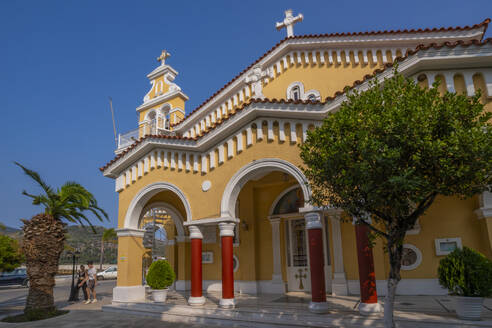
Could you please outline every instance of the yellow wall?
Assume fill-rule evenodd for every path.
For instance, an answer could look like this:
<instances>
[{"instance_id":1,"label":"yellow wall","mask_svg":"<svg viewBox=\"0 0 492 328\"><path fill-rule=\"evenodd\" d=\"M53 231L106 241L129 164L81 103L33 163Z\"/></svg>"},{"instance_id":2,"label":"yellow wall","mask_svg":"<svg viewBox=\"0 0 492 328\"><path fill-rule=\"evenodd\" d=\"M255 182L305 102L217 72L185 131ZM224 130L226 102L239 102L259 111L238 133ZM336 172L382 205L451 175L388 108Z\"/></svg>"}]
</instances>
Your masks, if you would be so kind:
<instances>
[{"instance_id":1,"label":"yellow wall","mask_svg":"<svg viewBox=\"0 0 492 328\"><path fill-rule=\"evenodd\" d=\"M294 55L295 64L290 64L290 58L288 61L289 65L288 69L276 75L274 79L263 87L263 94L268 98L285 99L288 86L293 82L300 81L304 84L304 92L314 89L320 92L322 100L329 96L333 96L335 92L342 91L345 86L352 86L353 82L357 80L361 80L367 74L372 74L375 69L381 67L382 59L379 55L379 63L373 63L370 55L370 64L361 64L362 60L356 65L352 55L350 64L345 62L345 55L342 54L343 64L327 64L329 58L325 55L326 61L324 65L320 65L319 54L317 56L317 64L306 64L304 56L301 51L302 64L297 64L297 59Z\"/></svg>"},{"instance_id":2,"label":"yellow wall","mask_svg":"<svg viewBox=\"0 0 492 328\"><path fill-rule=\"evenodd\" d=\"M118 269L117 286L130 286L141 285L142 281L142 258L145 252L142 243L142 238L136 237L118 237Z\"/></svg>"}]
</instances>

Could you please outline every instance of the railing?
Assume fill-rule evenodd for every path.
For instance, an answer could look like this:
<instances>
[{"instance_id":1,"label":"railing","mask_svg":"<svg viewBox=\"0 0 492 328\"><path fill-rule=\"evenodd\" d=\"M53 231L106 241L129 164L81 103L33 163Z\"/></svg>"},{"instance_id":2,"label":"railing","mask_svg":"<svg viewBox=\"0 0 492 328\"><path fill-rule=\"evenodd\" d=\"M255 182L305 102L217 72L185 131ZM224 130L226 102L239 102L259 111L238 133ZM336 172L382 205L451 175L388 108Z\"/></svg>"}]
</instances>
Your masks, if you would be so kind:
<instances>
[{"instance_id":1,"label":"railing","mask_svg":"<svg viewBox=\"0 0 492 328\"><path fill-rule=\"evenodd\" d=\"M125 148L129 146L141 137L148 135L175 135L175 133L169 130L169 124L164 125L167 127L163 128L158 126L156 120L152 120L140 125L140 127L136 129L130 131L123 134L119 134L118 141L118 147L116 153L122 152Z\"/></svg>"},{"instance_id":2,"label":"railing","mask_svg":"<svg viewBox=\"0 0 492 328\"><path fill-rule=\"evenodd\" d=\"M132 130L123 134L119 134L118 139L118 150L125 148L129 146L139 138L139 128Z\"/></svg>"}]
</instances>

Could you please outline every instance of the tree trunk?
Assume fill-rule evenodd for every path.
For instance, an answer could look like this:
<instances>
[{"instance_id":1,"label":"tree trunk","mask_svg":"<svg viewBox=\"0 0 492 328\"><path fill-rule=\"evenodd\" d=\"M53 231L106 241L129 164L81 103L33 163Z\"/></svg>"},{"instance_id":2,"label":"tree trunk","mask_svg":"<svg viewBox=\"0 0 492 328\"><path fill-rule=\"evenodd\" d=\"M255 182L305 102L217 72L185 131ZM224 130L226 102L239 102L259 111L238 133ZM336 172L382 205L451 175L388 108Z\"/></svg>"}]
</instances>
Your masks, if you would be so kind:
<instances>
[{"instance_id":1,"label":"tree trunk","mask_svg":"<svg viewBox=\"0 0 492 328\"><path fill-rule=\"evenodd\" d=\"M99 270L102 271L102 268L104 256L104 241L105 240L101 239L101 246L100 263Z\"/></svg>"},{"instance_id":2,"label":"tree trunk","mask_svg":"<svg viewBox=\"0 0 492 328\"><path fill-rule=\"evenodd\" d=\"M397 286L401 278L400 273L402 256L403 248L401 243L397 242L392 242L388 241L388 249L390 264L390 271L388 281L388 287L387 294L385 298L384 309L384 324L385 328L392 328L396 327L395 325L393 313L394 309L394 303Z\"/></svg>"},{"instance_id":3,"label":"tree trunk","mask_svg":"<svg viewBox=\"0 0 492 328\"><path fill-rule=\"evenodd\" d=\"M58 266L59 258L63 250L65 238L65 224L44 213L35 216L30 220L22 220L24 224L23 229L23 243L22 248L26 259L27 273L30 285L25 307L24 312L28 315L34 312L42 312L55 310L53 294L53 288L55 284L55 276L58 270Z\"/></svg>"}]
</instances>

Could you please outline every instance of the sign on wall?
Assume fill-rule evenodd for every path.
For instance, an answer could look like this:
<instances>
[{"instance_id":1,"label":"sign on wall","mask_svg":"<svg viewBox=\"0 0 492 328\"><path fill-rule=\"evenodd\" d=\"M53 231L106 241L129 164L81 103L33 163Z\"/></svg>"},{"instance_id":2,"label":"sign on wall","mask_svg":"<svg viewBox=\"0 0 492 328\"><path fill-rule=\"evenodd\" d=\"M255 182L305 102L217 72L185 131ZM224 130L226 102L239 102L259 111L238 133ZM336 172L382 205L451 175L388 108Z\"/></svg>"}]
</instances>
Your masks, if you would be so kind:
<instances>
[{"instance_id":1,"label":"sign on wall","mask_svg":"<svg viewBox=\"0 0 492 328\"><path fill-rule=\"evenodd\" d=\"M205 252L202 252L202 263L206 264L210 264L213 263L213 252L209 251Z\"/></svg>"}]
</instances>

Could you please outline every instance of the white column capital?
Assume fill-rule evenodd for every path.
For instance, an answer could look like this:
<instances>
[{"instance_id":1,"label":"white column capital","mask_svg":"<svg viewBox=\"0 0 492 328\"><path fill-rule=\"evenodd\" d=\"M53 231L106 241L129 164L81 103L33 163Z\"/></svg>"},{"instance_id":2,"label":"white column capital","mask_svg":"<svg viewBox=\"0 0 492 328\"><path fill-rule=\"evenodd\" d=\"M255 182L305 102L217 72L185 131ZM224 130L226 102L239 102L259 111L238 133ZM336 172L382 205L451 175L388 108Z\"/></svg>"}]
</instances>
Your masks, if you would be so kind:
<instances>
[{"instance_id":1,"label":"white column capital","mask_svg":"<svg viewBox=\"0 0 492 328\"><path fill-rule=\"evenodd\" d=\"M124 228L120 229L116 229L117 236L120 237L138 237L143 238L145 231L144 229L137 229L127 228Z\"/></svg>"},{"instance_id":2,"label":"white column capital","mask_svg":"<svg viewBox=\"0 0 492 328\"><path fill-rule=\"evenodd\" d=\"M318 212L307 212L309 213L305 213L304 216L306 223L306 228L307 230L316 229L322 229L321 216L322 215Z\"/></svg>"},{"instance_id":3,"label":"white column capital","mask_svg":"<svg viewBox=\"0 0 492 328\"><path fill-rule=\"evenodd\" d=\"M280 223L281 219L280 217L269 217L268 220L270 221L271 225L278 224Z\"/></svg>"},{"instance_id":4,"label":"white column capital","mask_svg":"<svg viewBox=\"0 0 492 328\"><path fill-rule=\"evenodd\" d=\"M220 237L225 237L227 236L234 237L234 231L235 223L225 222L223 222L218 224L220 232Z\"/></svg>"},{"instance_id":5,"label":"white column capital","mask_svg":"<svg viewBox=\"0 0 492 328\"><path fill-rule=\"evenodd\" d=\"M190 232L190 239L203 239L203 235L200 229L197 225L190 225L192 226L188 226L188 228Z\"/></svg>"},{"instance_id":6,"label":"white column capital","mask_svg":"<svg viewBox=\"0 0 492 328\"><path fill-rule=\"evenodd\" d=\"M475 212L479 220L480 219L485 218L492 217L492 193L488 191L484 191L480 196L479 194L479 206L480 206Z\"/></svg>"}]
</instances>

